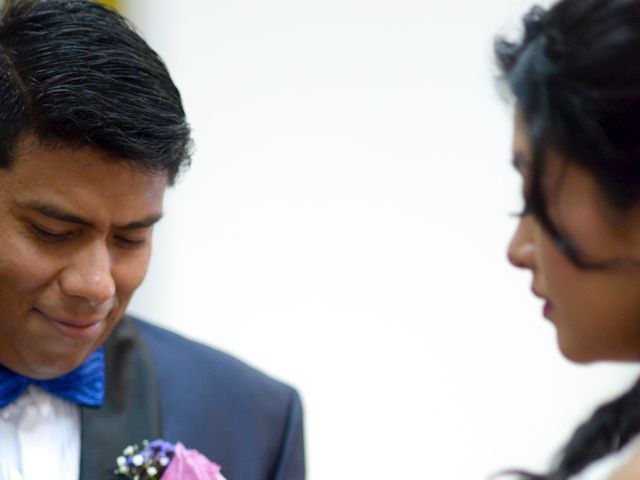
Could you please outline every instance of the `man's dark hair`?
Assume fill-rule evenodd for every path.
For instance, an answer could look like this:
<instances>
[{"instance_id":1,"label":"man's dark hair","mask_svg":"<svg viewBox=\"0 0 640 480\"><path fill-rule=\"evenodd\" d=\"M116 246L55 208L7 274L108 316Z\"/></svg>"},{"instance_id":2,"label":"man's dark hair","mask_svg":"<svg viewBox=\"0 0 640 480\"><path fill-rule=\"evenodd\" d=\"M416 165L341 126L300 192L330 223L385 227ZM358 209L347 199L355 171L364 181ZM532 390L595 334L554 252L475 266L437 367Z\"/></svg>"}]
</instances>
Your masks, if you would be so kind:
<instances>
[{"instance_id":1,"label":"man's dark hair","mask_svg":"<svg viewBox=\"0 0 640 480\"><path fill-rule=\"evenodd\" d=\"M166 174L171 185L181 169L189 164L191 139L180 96L162 60L118 13L94 2L83 0L9 0L3 5L0 20L0 168L11 168L16 142L24 135L34 135L46 146L88 146L104 153L109 157L154 174Z\"/></svg>"}]
</instances>

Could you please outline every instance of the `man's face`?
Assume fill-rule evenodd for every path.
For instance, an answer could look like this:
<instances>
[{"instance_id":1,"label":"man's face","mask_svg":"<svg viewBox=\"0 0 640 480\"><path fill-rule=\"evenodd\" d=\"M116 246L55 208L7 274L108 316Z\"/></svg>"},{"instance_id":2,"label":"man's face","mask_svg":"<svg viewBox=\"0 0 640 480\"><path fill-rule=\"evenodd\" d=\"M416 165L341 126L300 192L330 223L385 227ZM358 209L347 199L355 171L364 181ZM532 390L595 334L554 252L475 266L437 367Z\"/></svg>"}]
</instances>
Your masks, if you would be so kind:
<instances>
[{"instance_id":1,"label":"man's face","mask_svg":"<svg viewBox=\"0 0 640 480\"><path fill-rule=\"evenodd\" d=\"M120 320L133 293L143 280L149 261L153 224L161 217L163 196L167 183L166 176L153 176L130 168L125 164L107 161L101 153L90 148L49 148L37 146L32 137L25 137L18 143L12 167L0 170L0 364L29 377L42 379L59 376L76 368L102 343Z\"/></svg>"}]
</instances>

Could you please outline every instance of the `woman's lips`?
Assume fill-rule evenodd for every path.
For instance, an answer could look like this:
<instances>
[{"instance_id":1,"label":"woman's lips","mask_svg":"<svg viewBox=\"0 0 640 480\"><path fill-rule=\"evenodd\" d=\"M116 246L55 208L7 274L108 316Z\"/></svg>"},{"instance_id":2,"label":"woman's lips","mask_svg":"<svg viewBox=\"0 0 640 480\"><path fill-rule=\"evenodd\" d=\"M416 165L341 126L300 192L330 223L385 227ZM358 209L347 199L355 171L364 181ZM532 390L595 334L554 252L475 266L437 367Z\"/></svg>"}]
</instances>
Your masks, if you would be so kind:
<instances>
[{"instance_id":1,"label":"woman's lips","mask_svg":"<svg viewBox=\"0 0 640 480\"><path fill-rule=\"evenodd\" d=\"M90 319L92 318L83 319L61 318L49 315L37 309L33 309L39 314L39 316L47 321L63 335L73 338L81 339L94 337L100 328L101 319Z\"/></svg>"},{"instance_id":2,"label":"woman's lips","mask_svg":"<svg viewBox=\"0 0 640 480\"><path fill-rule=\"evenodd\" d=\"M532 287L532 291L535 296L545 301L543 308L543 312L542 312L544 317L550 320L550 316L553 309L553 306L551 302L545 298L545 296L541 293L534 287Z\"/></svg>"}]
</instances>

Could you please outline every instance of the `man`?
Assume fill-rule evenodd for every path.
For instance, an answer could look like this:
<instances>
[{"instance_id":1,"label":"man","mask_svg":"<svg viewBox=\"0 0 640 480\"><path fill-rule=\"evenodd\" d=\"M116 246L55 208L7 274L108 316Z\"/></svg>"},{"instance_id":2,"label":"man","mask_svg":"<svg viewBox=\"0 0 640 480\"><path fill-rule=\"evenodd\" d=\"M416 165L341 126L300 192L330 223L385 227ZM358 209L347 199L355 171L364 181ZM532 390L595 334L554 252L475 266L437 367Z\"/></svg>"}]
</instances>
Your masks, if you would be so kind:
<instances>
[{"instance_id":1,"label":"man","mask_svg":"<svg viewBox=\"0 0 640 480\"><path fill-rule=\"evenodd\" d=\"M297 392L226 355L125 315L126 306L145 275L150 253L153 225L161 218L164 191L189 162L190 133L179 95L162 61L120 16L100 5L84 0L21 0L6 2L0 20L0 478L23 479L99 480L112 477L116 458L127 445L160 438L196 449L222 466L222 472L228 480L303 480L304 466L301 405Z\"/></svg>"}]
</instances>

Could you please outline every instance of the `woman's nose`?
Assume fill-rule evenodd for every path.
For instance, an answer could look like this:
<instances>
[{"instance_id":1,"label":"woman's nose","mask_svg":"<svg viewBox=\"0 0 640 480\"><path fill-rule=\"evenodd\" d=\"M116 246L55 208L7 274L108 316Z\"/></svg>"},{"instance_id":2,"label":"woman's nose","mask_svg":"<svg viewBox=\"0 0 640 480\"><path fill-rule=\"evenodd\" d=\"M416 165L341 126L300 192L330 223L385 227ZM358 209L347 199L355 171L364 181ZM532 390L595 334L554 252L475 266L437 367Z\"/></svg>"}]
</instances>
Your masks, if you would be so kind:
<instances>
[{"instance_id":1,"label":"woman's nose","mask_svg":"<svg viewBox=\"0 0 640 480\"><path fill-rule=\"evenodd\" d=\"M509 244L507 251L507 256L510 263L517 268L535 269L535 246L533 236L534 219L530 214L520 219Z\"/></svg>"}]
</instances>

